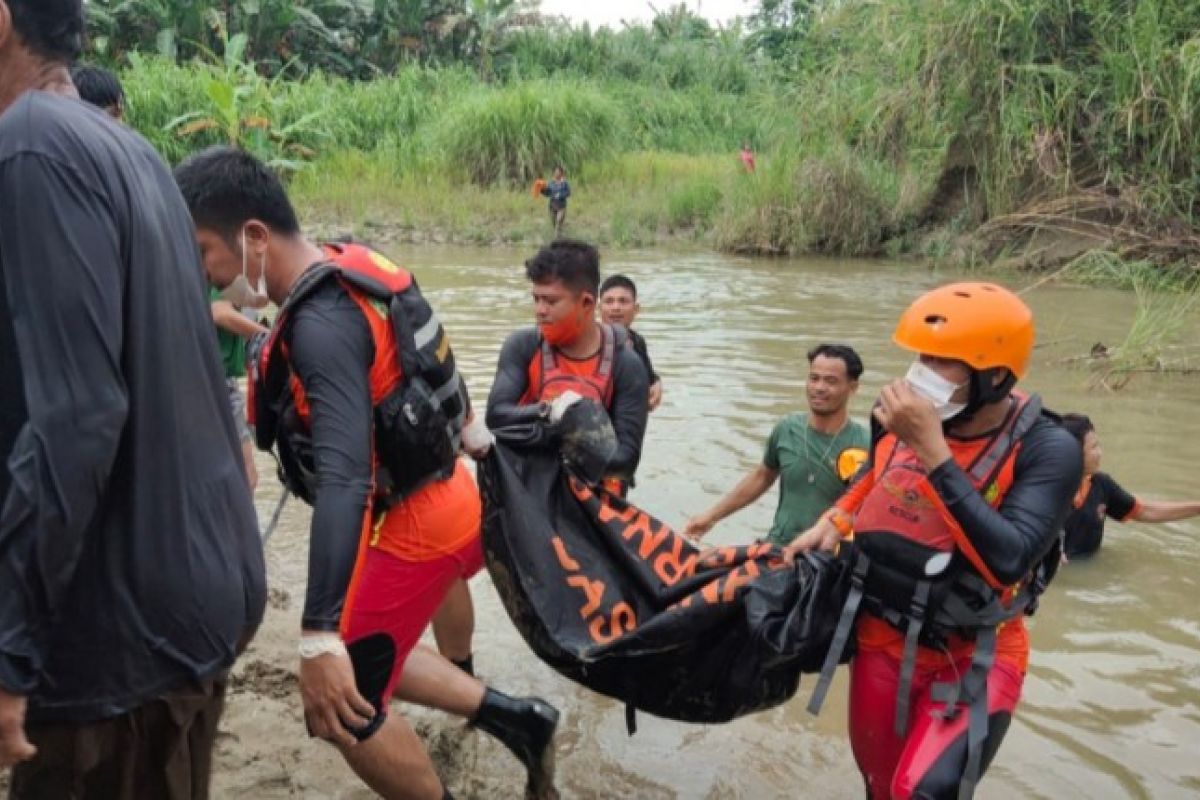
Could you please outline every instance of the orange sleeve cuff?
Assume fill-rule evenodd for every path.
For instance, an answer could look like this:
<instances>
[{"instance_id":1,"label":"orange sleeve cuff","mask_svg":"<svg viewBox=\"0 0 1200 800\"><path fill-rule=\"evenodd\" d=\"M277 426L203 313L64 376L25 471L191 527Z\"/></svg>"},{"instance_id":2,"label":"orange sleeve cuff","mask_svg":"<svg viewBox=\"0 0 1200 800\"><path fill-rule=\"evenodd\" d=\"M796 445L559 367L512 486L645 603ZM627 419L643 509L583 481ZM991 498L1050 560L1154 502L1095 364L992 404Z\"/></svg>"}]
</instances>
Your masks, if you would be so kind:
<instances>
[{"instance_id":1,"label":"orange sleeve cuff","mask_svg":"<svg viewBox=\"0 0 1200 800\"><path fill-rule=\"evenodd\" d=\"M836 506L827 512L824 516L837 530L843 539L850 538L853 534L853 516L840 508Z\"/></svg>"},{"instance_id":2,"label":"orange sleeve cuff","mask_svg":"<svg viewBox=\"0 0 1200 800\"><path fill-rule=\"evenodd\" d=\"M1143 510L1143 506L1141 502L1135 498L1134 504L1128 514L1118 520L1119 522L1123 523L1128 521L1137 517L1139 513Z\"/></svg>"},{"instance_id":3,"label":"orange sleeve cuff","mask_svg":"<svg viewBox=\"0 0 1200 800\"><path fill-rule=\"evenodd\" d=\"M868 494L875 485L875 478L874 473L868 473L852 484L849 488L836 502L834 507L852 517L862 505Z\"/></svg>"}]
</instances>

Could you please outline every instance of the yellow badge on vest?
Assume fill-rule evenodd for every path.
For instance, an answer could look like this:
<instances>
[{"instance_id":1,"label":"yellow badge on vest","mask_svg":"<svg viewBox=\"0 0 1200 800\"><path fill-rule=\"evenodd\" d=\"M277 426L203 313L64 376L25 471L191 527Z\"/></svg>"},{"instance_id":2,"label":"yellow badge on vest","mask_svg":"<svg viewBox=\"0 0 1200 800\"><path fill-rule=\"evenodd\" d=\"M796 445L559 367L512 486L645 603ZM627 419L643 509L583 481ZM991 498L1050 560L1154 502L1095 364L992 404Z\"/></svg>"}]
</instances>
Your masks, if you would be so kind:
<instances>
[{"instance_id":1,"label":"yellow badge on vest","mask_svg":"<svg viewBox=\"0 0 1200 800\"><path fill-rule=\"evenodd\" d=\"M385 256L373 250L368 250L369 256L374 265L385 272L393 274L397 274L401 271L398 266Z\"/></svg>"}]
</instances>

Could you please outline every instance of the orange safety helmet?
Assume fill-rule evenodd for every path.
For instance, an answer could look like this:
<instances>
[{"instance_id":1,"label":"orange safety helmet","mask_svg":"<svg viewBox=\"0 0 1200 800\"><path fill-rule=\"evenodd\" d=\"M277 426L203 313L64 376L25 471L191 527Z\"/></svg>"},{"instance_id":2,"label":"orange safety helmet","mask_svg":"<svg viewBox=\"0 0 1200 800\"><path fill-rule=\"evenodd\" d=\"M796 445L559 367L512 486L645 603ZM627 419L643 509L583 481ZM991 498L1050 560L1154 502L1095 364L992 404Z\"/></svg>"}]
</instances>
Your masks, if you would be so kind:
<instances>
[{"instance_id":1,"label":"orange safety helmet","mask_svg":"<svg viewBox=\"0 0 1200 800\"><path fill-rule=\"evenodd\" d=\"M893 336L896 344L915 353L963 361L976 370L1006 367L1019 379L1026 374L1035 338L1035 328L1031 309L1015 294L1002 286L981 282L962 282L939 287L918 298L901 316Z\"/></svg>"}]
</instances>

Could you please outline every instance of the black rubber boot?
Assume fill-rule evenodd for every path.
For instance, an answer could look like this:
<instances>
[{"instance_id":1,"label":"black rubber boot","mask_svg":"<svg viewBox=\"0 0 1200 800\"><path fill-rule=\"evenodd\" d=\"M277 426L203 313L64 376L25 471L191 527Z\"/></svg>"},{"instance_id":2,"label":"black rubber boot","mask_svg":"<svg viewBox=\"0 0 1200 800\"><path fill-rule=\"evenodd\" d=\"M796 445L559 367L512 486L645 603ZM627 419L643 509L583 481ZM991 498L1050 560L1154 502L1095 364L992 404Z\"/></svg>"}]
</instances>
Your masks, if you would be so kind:
<instances>
[{"instance_id":1,"label":"black rubber boot","mask_svg":"<svg viewBox=\"0 0 1200 800\"><path fill-rule=\"evenodd\" d=\"M528 774L527 797L542 798L557 797L553 785L555 768L553 738L559 717L559 712L543 700L536 698L513 698L487 687L479 710L471 724L498 739L525 765Z\"/></svg>"}]
</instances>

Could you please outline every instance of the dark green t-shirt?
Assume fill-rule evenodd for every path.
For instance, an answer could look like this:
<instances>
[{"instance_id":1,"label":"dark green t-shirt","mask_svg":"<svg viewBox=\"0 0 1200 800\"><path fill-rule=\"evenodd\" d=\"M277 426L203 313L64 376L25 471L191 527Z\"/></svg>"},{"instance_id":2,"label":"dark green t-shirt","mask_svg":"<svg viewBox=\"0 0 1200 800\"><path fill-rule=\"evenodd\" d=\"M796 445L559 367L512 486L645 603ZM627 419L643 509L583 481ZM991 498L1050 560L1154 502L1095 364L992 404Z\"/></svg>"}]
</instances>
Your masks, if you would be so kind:
<instances>
[{"instance_id":1,"label":"dark green t-shirt","mask_svg":"<svg viewBox=\"0 0 1200 800\"><path fill-rule=\"evenodd\" d=\"M869 433L865 427L851 419L837 435L821 434L808 426L808 414L796 413L783 418L775 427L768 440L763 460L765 466L780 473L778 506L768 540L784 546L812 525L840 497L852 475L839 475L839 460L845 473L853 459L847 451L861 450L864 458L869 445Z\"/></svg>"},{"instance_id":2,"label":"dark green t-shirt","mask_svg":"<svg viewBox=\"0 0 1200 800\"><path fill-rule=\"evenodd\" d=\"M244 338L216 326L219 349L226 378L240 378L246 374L246 343ZM210 302L218 300L220 296L220 291L214 288L210 288Z\"/></svg>"}]
</instances>

